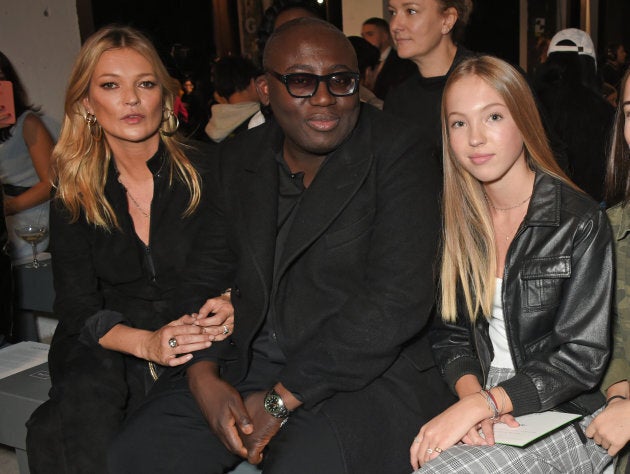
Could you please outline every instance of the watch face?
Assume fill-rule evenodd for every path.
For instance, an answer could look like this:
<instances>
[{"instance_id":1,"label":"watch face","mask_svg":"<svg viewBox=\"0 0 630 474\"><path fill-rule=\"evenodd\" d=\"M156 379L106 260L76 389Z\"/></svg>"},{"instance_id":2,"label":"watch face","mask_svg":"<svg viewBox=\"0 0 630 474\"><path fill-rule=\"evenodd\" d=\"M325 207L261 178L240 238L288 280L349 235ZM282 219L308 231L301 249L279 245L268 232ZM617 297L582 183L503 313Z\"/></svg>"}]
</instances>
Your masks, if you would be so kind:
<instances>
[{"instance_id":1,"label":"watch face","mask_svg":"<svg viewBox=\"0 0 630 474\"><path fill-rule=\"evenodd\" d=\"M265 407L268 411L276 414L279 408L277 397L272 395L269 395L265 400Z\"/></svg>"},{"instance_id":2,"label":"watch face","mask_svg":"<svg viewBox=\"0 0 630 474\"><path fill-rule=\"evenodd\" d=\"M264 406L265 410L273 416L277 418L284 418L288 416L288 411L285 406L280 396L274 392L269 392L265 397L264 402Z\"/></svg>"}]
</instances>

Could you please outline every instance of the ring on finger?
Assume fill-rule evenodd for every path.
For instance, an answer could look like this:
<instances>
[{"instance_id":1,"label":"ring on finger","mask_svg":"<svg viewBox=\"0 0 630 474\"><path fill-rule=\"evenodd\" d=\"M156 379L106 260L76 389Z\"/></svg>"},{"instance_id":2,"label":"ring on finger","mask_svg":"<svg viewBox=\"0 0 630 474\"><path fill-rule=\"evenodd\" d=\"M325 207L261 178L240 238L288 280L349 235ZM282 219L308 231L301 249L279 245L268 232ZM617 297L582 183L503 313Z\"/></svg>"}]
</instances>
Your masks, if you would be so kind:
<instances>
[{"instance_id":1,"label":"ring on finger","mask_svg":"<svg viewBox=\"0 0 630 474\"><path fill-rule=\"evenodd\" d=\"M415 437L413 441L413 444L420 444L421 441L419 437Z\"/></svg>"},{"instance_id":2,"label":"ring on finger","mask_svg":"<svg viewBox=\"0 0 630 474\"><path fill-rule=\"evenodd\" d=\"M224 325L223 328L223 335L227 335L230 331L228 326L226 325Z\"/></svg>"},{"instance_id":3,"label":"ring on finger","mask_svg":"<svg viewBox=\"0 0 630 474\"><path fill-rule=\"evenodd\" d=\"M433 449L433 451L439 454L440 454L444 451L441 448L437 447Z\"/></svg>"},{"instance_id":4,"label":"ring on finger","mask_svg":"<svg viewBox=\"0 0 630 474\"><path fill-rule=\"evenodd\" d=\"M428 448L426 451L427 454L432 454L434 450L432 448Z\"/></svg>"},{"instance_id":5,"label":"ring on finger","mask_svg":"<svg viewBox=\"0 0 630 474\"><path fill-rule=\"evenodd\" d=\"M168 345L172 348L176 348L178 345L178 343L175 337L173 337L168 340Z\"/></svg>"}]
</instances>

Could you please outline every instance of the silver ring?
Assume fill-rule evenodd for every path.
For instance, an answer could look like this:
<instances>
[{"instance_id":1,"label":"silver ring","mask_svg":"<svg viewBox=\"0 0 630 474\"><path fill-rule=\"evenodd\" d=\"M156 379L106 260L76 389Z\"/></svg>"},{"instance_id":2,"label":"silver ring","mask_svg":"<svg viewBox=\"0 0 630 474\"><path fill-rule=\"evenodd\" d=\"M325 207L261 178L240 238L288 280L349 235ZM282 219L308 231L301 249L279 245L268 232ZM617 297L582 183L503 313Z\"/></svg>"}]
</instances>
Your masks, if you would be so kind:
<instances>
[{"instance_id":1,"label":"silver ring","mask_svg":"<svg viewBox=\"0 0 630 474\"><path fill-rule=\"evenodd\" d=\"M433 453L433 449L429 448L426 450L427 454L431 454Z\"/></svg>"},{"instance_id":2,"label":"silver ring","mask_svg":"<svg viewBox=\"0 0 630 474\"><path fill-rule=\"evenodd\" d=\"M223 330L223 335L227 335L230 331L228 326L226 325L223 326L224 332Z\"/></svg>"},{"instance_id":3,"label":"silver ring","mask_svg":"<svg viewBox=\"0 0 630 474\"><path fill-rule=\"evenodd\" d=\"M172 348L176 348L178 345L177 341L175 337L173 337L168 340L168 345Z\"/></svg>"},{"instance_id":4,"label":"silver ring","mask_svg":"<svg viewBox=\"0 0 630 474\"><path fill-rule=\"evenodd\" d=\"M420 441L419 437L415 437L413 441L414 444L420 444L421 441Z\"/></svg>"}]
</instances>

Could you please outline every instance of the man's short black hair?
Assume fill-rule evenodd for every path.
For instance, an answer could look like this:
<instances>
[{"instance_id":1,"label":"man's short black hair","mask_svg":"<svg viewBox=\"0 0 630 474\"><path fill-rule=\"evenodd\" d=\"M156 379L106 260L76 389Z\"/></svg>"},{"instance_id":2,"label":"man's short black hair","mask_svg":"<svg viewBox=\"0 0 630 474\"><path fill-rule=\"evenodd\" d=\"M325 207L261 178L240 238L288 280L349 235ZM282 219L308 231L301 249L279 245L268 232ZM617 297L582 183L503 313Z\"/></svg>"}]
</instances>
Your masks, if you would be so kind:
<instances>
[{"instance_id":1,"label":"man's short black hair","mask_svg":"<svg viewBox=\"0 0 630 474\"><path fill-rule=\"evenodd\" d=\"M389 36L390 32L389 25L387 21L381 18L375 17L373 17L368 19L363 22L363 25L374 25L380 28L386 32Z\"/></svg>"},{"instance_id":2,"label":"man's short black hair","mask_svg":"<svg viewBox=\"0 0 630 474\"><path fill-rule=\"evenodd\" d=\"M348 38L354 49L357 56L359 71L363 78L368 67L376 68L380 61L380 51L374 46L366 40L359 36L349 36Z\"/></svg>"},{"instance_id":3,"label":"man's short black hair","mask_svg":"<svg viewBox=\"0 0 630 474\"><path fill-rule=\"evenodd\" d=\"M260 70L250 60L240 56L227 56L221 58L214 63L213 68L213 83L215 91L222 97L227 99L236 92L244 90L248 87L252 79L254 79L260 74Z\"/></svg>"}]
</instances>

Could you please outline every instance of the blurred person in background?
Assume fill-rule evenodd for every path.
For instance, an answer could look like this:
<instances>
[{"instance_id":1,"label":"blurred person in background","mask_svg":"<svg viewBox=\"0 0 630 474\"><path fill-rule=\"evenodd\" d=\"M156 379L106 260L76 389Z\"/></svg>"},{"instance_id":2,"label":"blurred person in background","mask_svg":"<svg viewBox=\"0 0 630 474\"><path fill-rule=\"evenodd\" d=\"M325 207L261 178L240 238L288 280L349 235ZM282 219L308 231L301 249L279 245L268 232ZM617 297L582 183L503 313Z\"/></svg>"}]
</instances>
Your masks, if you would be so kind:
<instances>
[{"instance_id":1,"label":"blurred person in background","mask_svg":"<svg viewBox=\"0 0 630 474\"><path fill-rule=\"evenodd\" d=\"M433 144L434 158L441 164L440 105L444 86L451 71L461 61L473 54L459 44L473 7L472 0L424 0L417 3L410 3L405 0L390 0L388 8L391 16L390 28L399 57L413 60L417 67L417 71L401 84L392 88L385 99L384 110L404 119L415 126L425 142Z\"/></svg>"},{"instance_id":2,"label":"blurred person in background","mask_svg":"<svg viewBox=\"0 0 630 474\"><path fill-rule=\"evenodd\" d=\"M546 124L550 129L548 134L553 136L552 144L556 155L566 157L567 165L565 170L573 182L598 202L604 201L604 184L609 131L613 121L614 109L602 95L596 69L596 56L592 40L586 32L573 28L560 30L552 37L548 51L548 59L538 68L534 77L533 84Z\"/></svg>"},{"instance_id":3,"label":"blurred person in background","mask_svg":"<svg viewBox=\"0 0 630 474\"><path fill-rule=\"evenodd\" d=\"M215 143L221 142L228 138L232 138L250 127L250 121L260 112L261 106L256 87L256 80L260 72L250 60L240 56L227 56L217 60L213 67L213 75L214 99L216 103L211 108L211 117L205 128L205 133Z\"/></svg>"},{"instance_id":4,"label":"blurred person in background","mask_svg":"<svg viewBox=\"0 0 630 474\"><path fill-rule=\"evenodd\" d=\"M13 86L13 93L15 116L10 116L8 111L0 110L0 178L4 203L3 208L6 221L8 239L10 243L8 251L14 263L22 263L33 258L31 245L17 236L14 229L29 224L48 225L51 182L49 172L51 156L58 127L49 119L45 117L30 103L25 89L15 69L7 57L0 51L0 81L9 81ZM38 246L38 252L47 249L49 240L47 236Z\"/></svg>"},{"instance_id":5,"label":"blurred person in background","mask_svg":"<svg viewBox=\"0 0 630 474\"><path fill-rule=\"evenodd\" d=\"M384 100L390 88L402 82L410 76L416 71L416 67L413 62L407 59L401 59L394 48L390 32L389 24L382 18L374 17L365 20L362 26L361 35L364 39L374 46L379 50L379 62L374 72L375 76L374 84L371 89L379 99Z\"/></svg>"},{"instance_id":6,"label":"blurred person in background","mask_svg":"<svg viewBox=\"0 0 630 474\"><path fill-rule=\"evenodd\" d=\"M380 61L378 49L370 43L361 37L357 36L350 36L348 39L352 45L357 56L360 78L360 85L359 96L361 101L369 104L379 109L383 109L383 101L374 94L373 90L376 71Z\"/></svg>"}]
</instances>

